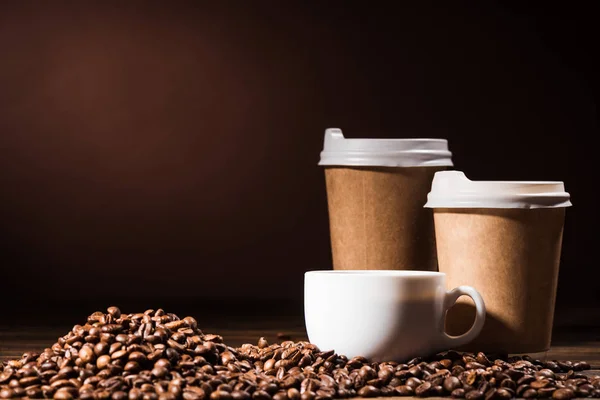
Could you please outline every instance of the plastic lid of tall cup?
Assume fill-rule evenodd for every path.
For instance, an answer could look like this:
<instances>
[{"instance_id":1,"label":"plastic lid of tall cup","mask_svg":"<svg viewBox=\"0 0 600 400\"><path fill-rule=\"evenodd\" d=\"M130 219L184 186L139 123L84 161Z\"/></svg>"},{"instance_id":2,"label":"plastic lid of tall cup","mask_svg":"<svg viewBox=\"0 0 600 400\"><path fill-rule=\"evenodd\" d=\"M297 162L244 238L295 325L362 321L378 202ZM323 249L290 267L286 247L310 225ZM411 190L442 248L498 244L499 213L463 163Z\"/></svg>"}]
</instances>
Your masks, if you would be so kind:
<instances>
[{"instance_id":1,"label":"plastic lid of tall cup","mask_svg":"<svg viewBox=\"0 0 600 400\"><path fill-rule=\"evenodd\" d=\"M408 139L346 139L339 128L330 128L325 131L324 148L320 155L319 165L326 166L371 166L394 167L418 167L441 166L453 166L452 159L452 154L448 149L448 142L444 139L420 139L416 138Z\"/></svg>"},{"instance_id":2,"label":"plastic lid of tall cup","mask_svg":"<svg viewBox=\"0 0 600 400\"><path fill-rule=\"evenodd\" d=\"M520 208L524 209L568 207L572 205L570 201L570 194L565 191L564 183L557 181L473 181L468 179L462 171L439 171L434 176L431 190L428 196L428 200L424 207L429 208Z\"/></svg>"}]
</instances>

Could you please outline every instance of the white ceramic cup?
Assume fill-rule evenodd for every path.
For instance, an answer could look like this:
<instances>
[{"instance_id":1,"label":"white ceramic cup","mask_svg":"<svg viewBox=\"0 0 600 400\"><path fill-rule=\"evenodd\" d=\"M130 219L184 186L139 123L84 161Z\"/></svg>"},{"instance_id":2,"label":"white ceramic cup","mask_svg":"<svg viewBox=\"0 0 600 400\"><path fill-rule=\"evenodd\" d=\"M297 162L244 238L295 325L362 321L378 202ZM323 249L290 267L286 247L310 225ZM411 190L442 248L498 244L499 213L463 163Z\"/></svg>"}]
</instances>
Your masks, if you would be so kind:
<instances>
[{"instance_id":1,"label":"white ceramic cup","mask_svg":"<svg viewBox=\"0 0 600 400\"><path fill-rule=\"evenodd\" d=\"M470 286L460 286L447 292L445 288L445 274L438 272L416 271L371 270L367 271L330 270L326 271L310 271L305 274L305 291L304 295L305 321L309 341L323 350L333 350L348 357L363 356L373 361L404 361L417 356L424 356L463 345L474 339L482 329L485 319L485 304L478 292ZM462 294L471 297L476 305L476 316L472 327L463 335L451 336L444 332L444 321L446 312Z\"/></svg>"}]
</instances>

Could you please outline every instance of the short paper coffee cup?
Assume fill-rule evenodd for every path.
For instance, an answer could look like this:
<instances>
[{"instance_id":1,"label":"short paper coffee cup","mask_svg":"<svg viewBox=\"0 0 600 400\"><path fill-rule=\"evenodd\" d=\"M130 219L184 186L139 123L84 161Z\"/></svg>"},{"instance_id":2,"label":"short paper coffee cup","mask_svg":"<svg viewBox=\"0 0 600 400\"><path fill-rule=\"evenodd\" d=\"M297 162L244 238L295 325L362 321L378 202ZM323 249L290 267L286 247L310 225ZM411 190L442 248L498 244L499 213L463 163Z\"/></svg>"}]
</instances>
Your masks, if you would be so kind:
<instances>
[{"instance_id":1,"label":"short paper coffee cup","mask_svg":"<svg viewBox=\"0 0 600 400\"><path fill-rule=\"evenodd\" d=\"M572 205L563 182L517 181L471 181L460 171L443 171L435 174L425 207L434 209L434 225L439 271L447 274L447 286L471 285L480 292L486 303L488 315L481 334L463 350L515 353L532 353L546 351L550 346L565 213L565 208ZM446 328L450 334L459 334L472 324L474 313L472 302L462 298L448 313Z\"/></svg>"}]
</instances>

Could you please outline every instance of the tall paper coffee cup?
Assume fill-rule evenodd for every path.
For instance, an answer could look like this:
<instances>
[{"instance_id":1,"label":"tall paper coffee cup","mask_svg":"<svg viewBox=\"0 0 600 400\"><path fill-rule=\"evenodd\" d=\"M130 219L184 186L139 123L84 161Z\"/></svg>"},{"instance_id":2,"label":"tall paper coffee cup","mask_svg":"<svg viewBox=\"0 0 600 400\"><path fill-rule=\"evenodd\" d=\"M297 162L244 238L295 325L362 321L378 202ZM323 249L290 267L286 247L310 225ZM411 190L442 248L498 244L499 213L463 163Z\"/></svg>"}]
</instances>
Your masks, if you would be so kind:
<instances>
[{"instance_id":1,"label":"tall paper coffee cup","mask_svg":"<svg viewBox=\"0 0 600 400\"><path fill-rule=\"evenodd\" d=\"M460 350L518 353L544 352L550 347L565 211L572 204L562 182L515 182L471 181L460 171L445 171L435 175L426 207L434 209L435 230L439 269L448 275L447 286L471 285L481 293L487 308L487 317L483 330L475 340ZM446 328L450 335L459 334L470 327L475 316L472 301L461 298L456 306L447 313Z\"/></svg>"},{"instance_id":2,"label":"tall paper coffee cup","mask_svg":"<svg viewBox=\"0 0 600 400\"><path fill-rule=\"evenodd\" d=\"M324 147L319 165L324 166L325 170L333 264L335 270L437 270L432 211L423 208L435 173L453 166L446 139L345 139L340 129L326 129Z\"/></svg>"}]
</instances>

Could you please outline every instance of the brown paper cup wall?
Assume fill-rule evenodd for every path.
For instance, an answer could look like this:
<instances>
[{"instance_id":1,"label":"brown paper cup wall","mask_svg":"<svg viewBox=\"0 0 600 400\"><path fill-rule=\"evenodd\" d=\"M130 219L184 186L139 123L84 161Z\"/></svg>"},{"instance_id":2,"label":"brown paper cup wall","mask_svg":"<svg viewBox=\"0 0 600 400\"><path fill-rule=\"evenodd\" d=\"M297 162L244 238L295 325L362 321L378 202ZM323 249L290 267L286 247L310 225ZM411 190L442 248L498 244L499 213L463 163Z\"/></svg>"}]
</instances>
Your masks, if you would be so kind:
<instances>
[{"instance_id":1,"label":"brown paper cup wall","mask_svg":"<svg viewBox=\"0 0 600 400\"><path fill-rule=\"evenodd\" d=\"M437 265L432 210L423 208L435 173L445 167L409 167L405 168L373 167L329 167L325 169L333 262L334 269L346 269L423 270L436 271Z\"/></svg>"},{"instance_id":2,"label":"brown paper cup wall","mask_svg":"<svg viewBox=\"0 0 600 400\"><path fill-rule=\"evenodd\" d=\"M569 193L565 192L563 182L470 181L461 171L436 172L425 208L433 208L439 271L447 274L447 289L463 285L473 286L482 295L487 311L484 327L477 338L459 350L515 354L544 352L550 348L565 215L565 208L571 206ZM474 308L470 299L462 298L447 312L446 329L449 335L459 335L470 327L474 319Z\"/></svg>"},{"instance_id":3,"label":"brown paper cup wall","mask_svg":"<svg viewBox=\"0 0 600 400\"><path fill-rule=\"evenodd\" d=\"M469 285L478 289L486 304L487 313L485 325L479 336L463 349L470 350L513 353L540 352L548 350L550 345L565 212L564 208L544 209L435 209L434 213L440 272L446 273L448 289L462 285ZM452 335L461 334L470 327L475 315L472 300L462 297L448 313L446 321L447 332Z\"/></svg>"},{"instance_id":4,"label":"brown paper cup wall","mask_svg":"<svg viewBox=\"0 0 600 400\"><path fill-rule=\"evenodd\" d=\"M323 149L319 163L325 170L333 264L335 270L417 270L436 271L437 267L432 210L423 208L435 173L452 167L451 153L446 139L357 139L345 138L339 128L326 129Z\"/></svg>"}]
</instances>

